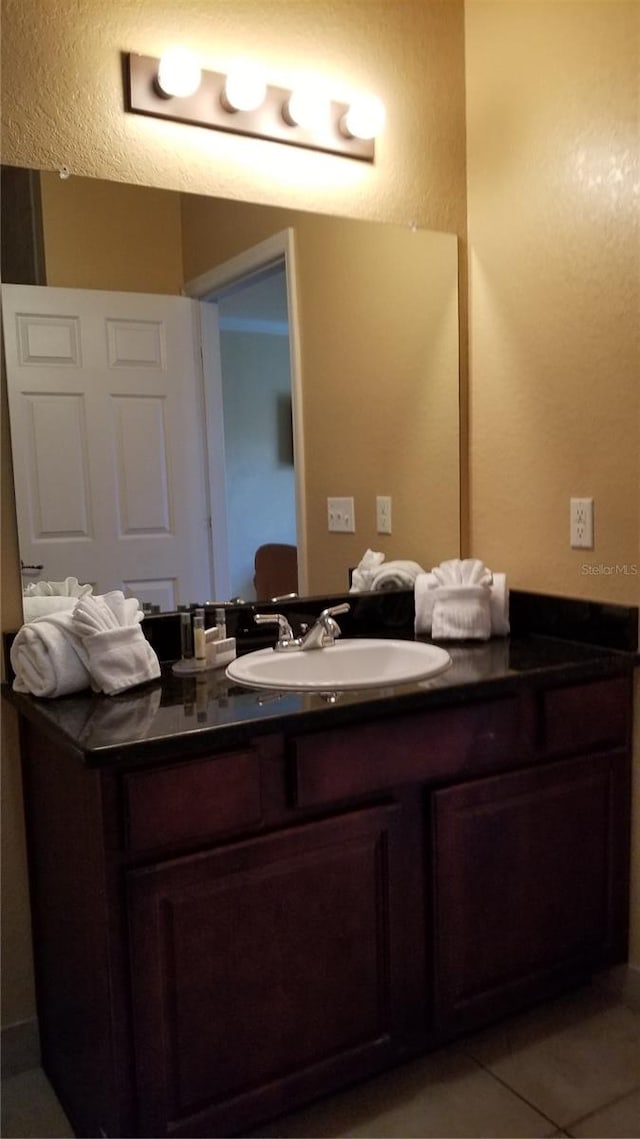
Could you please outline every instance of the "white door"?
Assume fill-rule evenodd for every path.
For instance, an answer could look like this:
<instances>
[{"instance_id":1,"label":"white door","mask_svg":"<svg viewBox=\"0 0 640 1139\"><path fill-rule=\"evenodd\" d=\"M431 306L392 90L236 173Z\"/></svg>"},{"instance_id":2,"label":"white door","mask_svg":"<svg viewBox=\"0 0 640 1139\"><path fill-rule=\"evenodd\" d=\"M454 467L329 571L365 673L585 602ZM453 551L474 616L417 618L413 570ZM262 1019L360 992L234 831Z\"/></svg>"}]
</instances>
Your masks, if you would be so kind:
<instances>
[{"instance_id":1,"label":"white door","mask_svg":"<svg viewBox=\"0 0 640 1139\"><path fill-rule=\"evenodd\" d=\"M28 286L3 285L2 303L20 554L22 563L32 567L31 580L62 580L69 574L92 584L98 594L117 588L169 611L181 603L207 600L213 593L210 565L210 545L197 302L181 297Z\"/></svg>"}]
</instances>

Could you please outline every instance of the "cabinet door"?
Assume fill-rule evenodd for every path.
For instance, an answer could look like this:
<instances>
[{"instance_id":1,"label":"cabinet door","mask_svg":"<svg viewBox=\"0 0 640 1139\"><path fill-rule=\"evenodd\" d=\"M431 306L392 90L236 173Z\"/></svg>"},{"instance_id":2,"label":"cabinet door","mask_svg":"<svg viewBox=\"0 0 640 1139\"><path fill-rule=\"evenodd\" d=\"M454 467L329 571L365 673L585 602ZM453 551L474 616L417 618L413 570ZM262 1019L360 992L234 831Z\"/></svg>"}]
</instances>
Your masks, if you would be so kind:
<instances>
[{"instance_id":1,"label":"cabinet door","mask_svg":"<svg viewBox=\"0 0 640 1139\"><path fill-rule=\"evenodd\" d=\"M436 1012L439 1028L470 1028L544 993L595 965L625 958L628 870L628 757L623 753L586 757L477 781L435 793L433 803L435 958Z\"/></svg>"},{"instance_id":2,"label":"cabinet door","mask_svg":"<svg viewBox=\"0 0 640 1139\"><path fill-rule=\"evenodd\" d=\"M408 947L403 913L416 892L405 889L399 807L388 805L314 823L130 873L128 881L135 1049L140 1135L225 1135L377 1068L394 1052L394 1041L403 1037L406 1010L416 1006Z\"/></svg>"}]
</instances>

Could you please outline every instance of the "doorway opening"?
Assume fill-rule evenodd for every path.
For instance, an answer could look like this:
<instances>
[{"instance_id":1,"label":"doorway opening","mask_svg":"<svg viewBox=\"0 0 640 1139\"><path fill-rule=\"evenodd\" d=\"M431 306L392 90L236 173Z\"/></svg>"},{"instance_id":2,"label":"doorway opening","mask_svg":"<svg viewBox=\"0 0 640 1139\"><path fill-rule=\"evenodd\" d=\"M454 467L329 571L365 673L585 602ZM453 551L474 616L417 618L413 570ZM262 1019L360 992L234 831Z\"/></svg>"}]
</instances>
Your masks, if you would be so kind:
<instances>
[{"instance_id":1,"label":"doorway opening","mask_svg":"<svg viewBox=\"0 0 640 1139\"><path fill-rule=\"evenodd\" d=\"M306 584L303 473L302 415L292 231L285 231L185 285L185 293L200 300L207 447L211 509L211 548L215 595L219 599L235 597L253 601L257 596L254 578L256 552L266 546L293 549L298 569L295 592L304 592ZM290 575L278 593L291 592Z\"/></svg>"}]
</instances>

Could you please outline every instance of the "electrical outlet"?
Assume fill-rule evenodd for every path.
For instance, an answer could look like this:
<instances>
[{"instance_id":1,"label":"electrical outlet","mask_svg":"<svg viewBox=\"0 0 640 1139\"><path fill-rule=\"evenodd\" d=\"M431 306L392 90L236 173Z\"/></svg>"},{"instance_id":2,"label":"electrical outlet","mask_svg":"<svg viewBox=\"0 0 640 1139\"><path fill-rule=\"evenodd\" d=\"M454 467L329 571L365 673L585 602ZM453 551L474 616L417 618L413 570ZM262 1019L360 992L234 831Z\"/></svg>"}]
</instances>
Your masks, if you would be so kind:
<instances>
[{"instance_id":1,"label":"electrical outlet","mask_svg":"<svg viewBox=\"0 0 640 1139\"><path fill-rule=\"evenodd\" d=\"M377 530L378 534L391 534L392 530L391 519L391 496L376 496L376 508Z\"/></svg>"},{"instance_id":2,"label":"electrical outlet","mask_svg":"<svg viewBox=\"0 0 640 1139\"><path fill-rule=\"evenodd\" d=\"M327 500L328 516L328 529L332 532L355 532L355 520L354 501L353 497L329 497Z\"/></svg>"},{"instance_id":3,"label":"electrical outlet","mask_svg":"<svg viewBox=\"0 0 640 1139\"><path fill-rule=\"evenodd\" d=\"M572 548L593 548L594 544L593 533L593 498L570 498L570 544Z\"/></svg>"}]
</instances>

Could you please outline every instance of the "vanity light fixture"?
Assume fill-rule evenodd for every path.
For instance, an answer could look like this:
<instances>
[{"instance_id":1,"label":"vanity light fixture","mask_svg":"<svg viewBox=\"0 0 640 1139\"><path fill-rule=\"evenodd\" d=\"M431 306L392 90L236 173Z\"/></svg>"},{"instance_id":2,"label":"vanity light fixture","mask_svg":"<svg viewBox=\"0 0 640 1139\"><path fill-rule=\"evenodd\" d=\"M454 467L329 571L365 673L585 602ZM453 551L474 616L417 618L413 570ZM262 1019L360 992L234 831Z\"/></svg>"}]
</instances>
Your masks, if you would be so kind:
<instances>
[{"instance_id":1,"label":"vanity light fixture","mask_svg":"<svg viewBox=\"0 0 640 1139\"><path fill-rule=\"evenodd\" d=\"M382 103L376 96L365 96L354 102L348 109L340 121L340 128L345 137L363 140L373 140L380 131L384 123L385 111Z\"/></svg>"},{"instance_id":2,"label":"vanity light fixture","mask_svg":"<svg viewBox=\"0 0 640 1139\"><path fill-rule=\"evenodd\" d=\"M175 47L167 51L159 60L156 79L156 83L162 96L184 98L192 95L198 90L201 80L201 70L194 55L185 48Z\"/></svg>"},{"instance_id":3,"label":"vanity light fixture","mask_svg":"<svg viewBox=\"0 0 640 1139\"><path fill-rule=\"evenodd\" d=\"M221 97L222 104L225 110L231 113L242 111L247 112L256 111L264 103L267 91L267 85L260 73L249 67L236 68L228 73L224 82Z\"/></svg>"},{"instance_id":4,"label":"vanity light fixture","mask_svg":"<svg viewBox=\"0 0 640 1139\"><path fill-rule=\"evenodd\" d=\"M310 86L308 87L301 86L294 89L282 106L282 114L285 121L292 126L299 126L305 129L314 129L321 126L323 122L329 115L328 99L324 97L322 92Z\"/></svg>"},{"instance_id":5,"label":"vanity light fixture","mask_svg":"<svg viewBox=\"0 0 640 1139\"><path fill-rule=\"evenodd\" d=\"M200 69L194 57L183 49L175 48L159 59L136 54L123 55L126 111L326 152L374 162L374 139L384 121L384 109L378 99L356 100L352 105L331 100L312 87L290 90L266 84L255 69L232 69L227 75Z\"/></svg>"}]
</instances>

